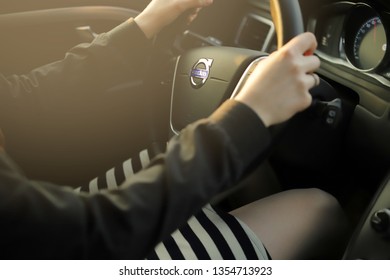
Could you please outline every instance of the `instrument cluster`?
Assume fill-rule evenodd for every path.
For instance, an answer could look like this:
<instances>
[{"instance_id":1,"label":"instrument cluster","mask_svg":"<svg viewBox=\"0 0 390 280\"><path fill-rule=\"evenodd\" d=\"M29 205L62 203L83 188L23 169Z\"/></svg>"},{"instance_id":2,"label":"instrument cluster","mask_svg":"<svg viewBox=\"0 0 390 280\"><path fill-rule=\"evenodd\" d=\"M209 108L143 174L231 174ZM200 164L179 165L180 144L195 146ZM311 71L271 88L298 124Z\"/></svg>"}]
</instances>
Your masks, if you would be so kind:
<instances>
[{"instance_id":1,"label":"instrument cluster","mask_svg":"<svg viewBox=\"0 0 390 280\"><path fill-rule=\"evenodd\" d=\"M368 75L390 86L390 49L388 45L390 25L390 15L388 10L384 7L371 1L355 3L349 2L340 2L325 6L317 16L311 19L309 23L309 29L315 33L319 42L318 50L318 54L321 58L347 67Z\"/></svg>"}]
</instances>

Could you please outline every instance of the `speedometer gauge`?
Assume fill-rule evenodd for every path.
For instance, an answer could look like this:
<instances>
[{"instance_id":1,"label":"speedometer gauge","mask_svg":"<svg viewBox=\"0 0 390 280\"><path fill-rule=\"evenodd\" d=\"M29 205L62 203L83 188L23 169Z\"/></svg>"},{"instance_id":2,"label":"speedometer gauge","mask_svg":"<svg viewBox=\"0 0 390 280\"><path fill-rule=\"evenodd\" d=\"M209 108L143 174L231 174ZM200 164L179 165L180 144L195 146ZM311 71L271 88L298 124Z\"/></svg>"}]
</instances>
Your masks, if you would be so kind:
<instances>
[{"instance_id":1,"label":"speedometer gauge","mask_svg":"<svg viewBox=\"0 0 390 280\"><path fill-rule=\"evenodd\" d=\"M363 24L359 29L356 34L353 46L353 60L356 67L360 68L365 70L374 68L379 65L385 56L387 48L387 40L385 30L381 21L379 17L374 17L363 23Z\"/></svg>"},{"instance_id":2,"label":"speedometer gauge","mask_svg":"<svg viewBox=\"0 0 390 280\"><path fill-rule=\"evenodd\" d=\"M349 62L357 68L366 71L377 69L385 59L387 51L387 37L385 27L379 14L371 7L365 4L358 4L352 11L346 23L345 36L345 52L348 58Z\"/></svg>"}]
</instances>

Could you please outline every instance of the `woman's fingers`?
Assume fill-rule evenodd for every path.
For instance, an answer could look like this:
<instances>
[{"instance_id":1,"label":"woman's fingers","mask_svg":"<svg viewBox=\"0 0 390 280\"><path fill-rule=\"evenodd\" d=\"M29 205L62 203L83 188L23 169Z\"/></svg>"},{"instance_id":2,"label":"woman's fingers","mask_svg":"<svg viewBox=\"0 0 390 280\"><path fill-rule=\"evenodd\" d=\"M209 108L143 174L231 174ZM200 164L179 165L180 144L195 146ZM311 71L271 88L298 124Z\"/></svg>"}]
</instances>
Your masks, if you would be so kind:
<instances>
[{"instance_id":1,"label":"woman's fingers","mask_svg":"<svg viewBox=\"0 0 390 280\"><path fill-rule=\"evenodd\" d=\"M317 70L320 66L320 59L316 56L312 55L310 56L304 56L300 58L302 65L301 64L302 72L308 73L311 73Z\"/></svg>"},{"instance_id":2,"label":"woman's fingers","mask_svg":"<svg viewBox=\"0 0 390 280\"><path fill-rule=\"evenodd\" d=\"M187 18L187 24L189 24L194 20L195 20L198 15L199 11L200 13L201 8L195 8L191 10Z\"/></svg>"},{"instance_id":3,"label":"woman's fingers","mask_svg":"<svg viewBox=\"0 0 390 280\"><path fill-rule=\"evenodd\" d=\"M314 52L317 47L317 42L314 34L309 32L307 32L297 36L287 43L283 48L288 48L297 53L298 54L302 54L302 55L315 53Z\"/></svg>"},{"instance_id":4,"label":"woman's fingers","mask_svg":"<svg viewBox=\"0 0 390 280\"><path fill-rule=\"evenodd\" d=\"M318 75L314 73L309 73L306 75L310 77L310 81L308 83L308 87L311 88L318 86L320 83L320 79Z\"/></svg>"},{"instance_id":5,"label":"woman's fingers","mask_svg":"<svg viewBox=\"0 0 390 280\"><path fill-rule=\"evenodd\" d=\"M213 2L213 0L188 0L184 1L180 0L177 1L182 1L184 6L182 6L186 9L184 10L192 8L199 8L208 6L212 4Z\"/></svg>"},{"instance_id":6,"label":"woman's fingers","mask_svg":"<svg viewBox=\"0 0 390 280\"><path fill-rule=\"evenodd\" d=\"M319 77L313 72L321 65L318 57L312 55L317 45L314 35L309 33L305 33L296 37L279 50L273 53L259 64L236 98L253 109L263 121L266 126L280 123L290 118L295 114L310 106L312 99L309 90L319 84Z\"/></svg>"},{"instance_id":7,"label":"woman's fingers","mask_svg":"<svg viewBox=\"0 0 390 280\"><path fill-rule=\"evenodd\" d=\"M298 67L304 72L309 73L313 72L320 67L320 62L319 58L314 55L313 54L317 46L317 42L314 34L308 32L297 36L280 49L280 52L285 52L286 59L293 59L297 61Z\"/></svg>"},{"instance_id":8,"label":"woman's fingers","mask_svg":"<svg viewBox=\"0 0 390 280\"><path fill-rule=\"evenodd\" d=\"M213 2L213 0L152 0L146 8L134 19L138 25L148 38L152 38L154 36L162 29L166 26L170 24L183 14L188 13L187 22L189 23L195 19L200 9L207 6L211 5Z\"/></svg>"}]
</instances>

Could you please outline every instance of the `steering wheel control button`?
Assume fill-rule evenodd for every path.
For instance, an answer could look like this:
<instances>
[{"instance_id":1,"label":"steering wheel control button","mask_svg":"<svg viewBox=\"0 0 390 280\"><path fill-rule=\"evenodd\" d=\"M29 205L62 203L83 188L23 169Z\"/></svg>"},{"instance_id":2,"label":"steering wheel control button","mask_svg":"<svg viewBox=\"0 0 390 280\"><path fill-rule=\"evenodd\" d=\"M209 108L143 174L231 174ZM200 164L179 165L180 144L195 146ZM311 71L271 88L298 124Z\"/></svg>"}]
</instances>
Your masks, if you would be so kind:
<instances>
[{"instance_id":1,"label":"steering wheel control button","mask_svg":"<svg viewBox=\"0 0 390 280\"><path fill-rule=\"evenodd\" d=\"M383 209L374 213L371 218L371 225L374 230L379 233L387 233L389 232L390 222L390 209Z\"/></svg>"},{"instance_id":2,"label":"steering wheel control button","mask_svg":"<svg viewBox=\"0 0 390 280\"><path fill-rule=\"evenodd\" d=\"M190 77L190 81L193 88L198 89L202 87L207 81L210 75L210 69L212 66L214 60L212 59L208 59L202 58L194 65L191 71Z\"/></svg>"},{"instance_id":3,"label":"steering wheel control button","mask_svg":"<svg viewBox=\"0 0 390 280\"><path fill-rule=\"evenodd\" d=\"M322 118L326 126L333 128L337 127L341 120L342 116L342 102L340 98L337 98L331 101L322 101L314 98L310 109L314 114L314 115L319 117Z\"/></svg>"}]
</instances>

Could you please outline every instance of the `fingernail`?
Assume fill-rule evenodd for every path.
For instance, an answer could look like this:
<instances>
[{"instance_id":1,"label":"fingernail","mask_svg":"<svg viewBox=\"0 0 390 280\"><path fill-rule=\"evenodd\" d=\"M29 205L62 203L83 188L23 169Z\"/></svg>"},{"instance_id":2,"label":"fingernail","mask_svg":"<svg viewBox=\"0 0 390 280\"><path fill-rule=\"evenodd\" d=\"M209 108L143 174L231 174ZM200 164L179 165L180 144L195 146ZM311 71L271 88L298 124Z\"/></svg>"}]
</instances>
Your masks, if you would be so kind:
<instances>
[{"instance_id":1,"label":"fingernail","mask_svg":"<svg viewBox=\"0 0 390 280\"><path fill-rule=\"evenodd\" d=\"M212 0L201 0L201 5L208 5L212 3L214 1Z\"/></svg>"}]
</instances>

